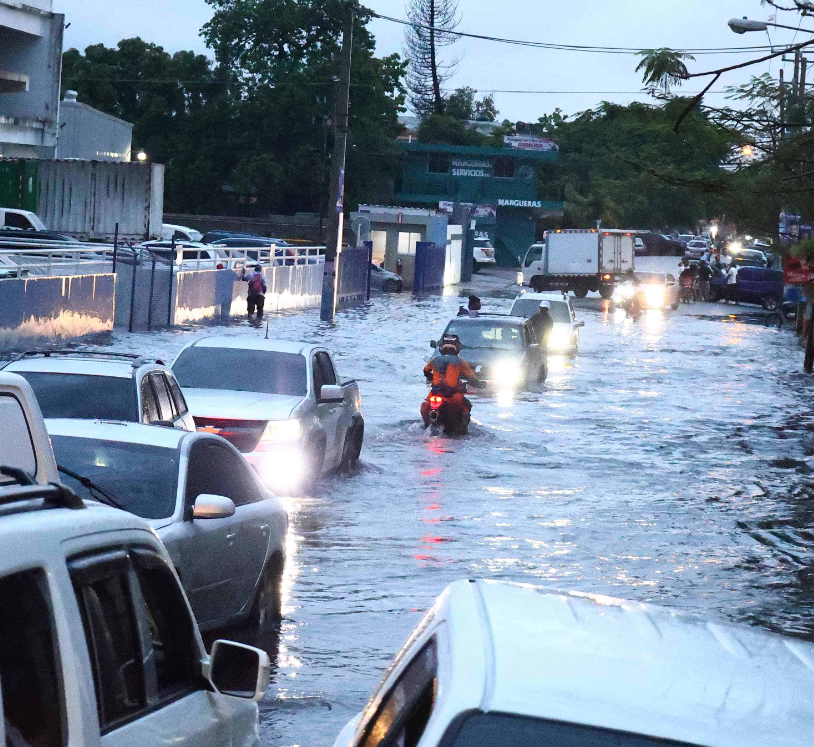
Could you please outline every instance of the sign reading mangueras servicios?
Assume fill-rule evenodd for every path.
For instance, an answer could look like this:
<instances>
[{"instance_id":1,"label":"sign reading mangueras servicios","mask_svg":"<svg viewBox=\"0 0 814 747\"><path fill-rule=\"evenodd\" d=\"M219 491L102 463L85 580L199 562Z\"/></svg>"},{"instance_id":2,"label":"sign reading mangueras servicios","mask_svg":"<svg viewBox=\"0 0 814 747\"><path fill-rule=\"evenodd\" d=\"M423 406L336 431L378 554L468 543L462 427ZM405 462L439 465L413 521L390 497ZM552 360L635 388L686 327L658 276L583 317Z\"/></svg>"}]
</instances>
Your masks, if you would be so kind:
<instances>
[{"instance_id":1,"label":"sign reading mangueras servicios","mask_svg":"<svg viewBox=\"0 0 814 747\"><path fill-rule=\"evenodd\" d=\"M470 177L487 178L492 177L492 165L490 160L476 159L453 158L451 162L451 175L462 177Z\"/></svg>"}]
</instances>

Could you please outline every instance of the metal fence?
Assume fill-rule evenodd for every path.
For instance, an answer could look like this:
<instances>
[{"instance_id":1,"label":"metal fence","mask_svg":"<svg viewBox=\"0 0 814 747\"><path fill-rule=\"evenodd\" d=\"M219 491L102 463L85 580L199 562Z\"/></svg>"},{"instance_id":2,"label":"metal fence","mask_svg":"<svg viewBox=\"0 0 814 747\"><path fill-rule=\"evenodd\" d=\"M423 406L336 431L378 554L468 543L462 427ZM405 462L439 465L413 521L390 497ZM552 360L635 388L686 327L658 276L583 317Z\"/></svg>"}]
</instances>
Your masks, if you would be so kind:
<instances>
[{"instance_id":1,"label":"metal fence","mask_svg":"<svg viewBox=\"0 0 814 747\"><path fill-rule=\"evenodd\" d=\"M0 278L49 277L57 276L94 274L111 272L113 263L113 247L108 245L71 243L56 241L42 241L23 245L11 240L0 240Z\"/></svg>"}]
</instances>

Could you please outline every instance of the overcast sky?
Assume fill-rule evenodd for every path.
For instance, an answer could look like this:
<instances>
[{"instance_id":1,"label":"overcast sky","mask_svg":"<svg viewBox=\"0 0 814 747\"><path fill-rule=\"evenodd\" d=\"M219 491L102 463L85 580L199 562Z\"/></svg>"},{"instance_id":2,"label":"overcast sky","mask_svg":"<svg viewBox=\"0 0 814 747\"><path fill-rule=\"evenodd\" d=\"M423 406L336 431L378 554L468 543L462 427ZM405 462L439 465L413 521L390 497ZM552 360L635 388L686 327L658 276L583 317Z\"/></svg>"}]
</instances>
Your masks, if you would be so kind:
<instances>
[{"instance_id":1,"label":"overcast sky","mask_svg":"<svg viewBox=\"0 0 814 747\"><path fill-rule=\"evenodd\" d=\"M771 11L756 0L540 0L459 0L460 31L509 38L569 44L640 48L713 48L769 44L765 32L736 36L725 24L730 17L739 16L767 20ZM467 85L486 93L490 90L550 91L555 93L494 93L501 119L532 121L560 106L567 114L584 110L605 99L623 103L648 98L639 92L642 78L634 71L638 60L632 56L543 50L462 38L453 48L455 54L463 57L458 73L449 85L455 87ZM183 48L209 53L198 32L212 13L205 0L54 0L54 10L66 14L65 48L101 43L113 47L119 39L137 36L159 44L172 53ZM404 26L378 20L371 23L379 54L384 55L402 50ZM743 55L703 55L689 65L692 71L701 71L749 59ZM406 0L366 0L365 4L381 14L404 18ZM782 44L791 41L796 33L773 29L771 43ZM732 73L715 88L748 80L748 72ZM756 74L769 71L777 75L779 61L750 68ZM779 23L798 24L797 14L787 13L778 16ZM684 85L686 92L699 90L698 80ZM709 103L724 101L721 95L712 95Z\"/></svg>"}]
</instances>

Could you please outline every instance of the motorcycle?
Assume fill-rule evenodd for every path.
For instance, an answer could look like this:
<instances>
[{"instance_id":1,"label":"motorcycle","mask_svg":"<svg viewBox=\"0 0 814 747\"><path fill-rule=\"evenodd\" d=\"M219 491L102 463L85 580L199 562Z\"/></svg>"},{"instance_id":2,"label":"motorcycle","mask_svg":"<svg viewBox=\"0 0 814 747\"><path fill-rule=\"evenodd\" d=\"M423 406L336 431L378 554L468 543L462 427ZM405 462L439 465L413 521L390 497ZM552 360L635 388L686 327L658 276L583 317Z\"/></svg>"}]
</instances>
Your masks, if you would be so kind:
<instances>
[{"instance_id":1,"label":"motorcycle","mask_svg":"<svg viewBox=\"0 0 814 747\"><path fill-rule=\"evenodd\" d=\"M429 427L443 427L445 435L449 436L458 435L467 435L471 417L468 408L461 403L452 401L453 394L445 395L433 388L426 400L429 404ZM466 395L467 390L467 383L462 381L459 387L460 394ZM471 383L478 388L485 388L486 383L478 381Z\"/></svg>"}]
</instances>

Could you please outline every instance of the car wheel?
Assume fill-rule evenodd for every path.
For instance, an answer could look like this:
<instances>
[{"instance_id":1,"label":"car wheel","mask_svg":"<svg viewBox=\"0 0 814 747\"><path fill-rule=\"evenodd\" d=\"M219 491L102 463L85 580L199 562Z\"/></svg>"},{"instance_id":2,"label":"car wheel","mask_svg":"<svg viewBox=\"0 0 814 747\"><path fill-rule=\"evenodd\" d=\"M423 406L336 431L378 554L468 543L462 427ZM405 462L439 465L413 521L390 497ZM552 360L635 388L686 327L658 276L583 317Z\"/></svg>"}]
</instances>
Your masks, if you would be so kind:
<instances>
[{"instance_id":1,"label":"car wheel","mask_svg":"<svg viewBox=\"0 0 814 747\"><path fill-rule=\"evenodd\" d=\"M599 288L600 297L606 300L611 298L613 294L614 288L613 286L604 285Z\"/></svg>"},{"instance_id":2,"label":"car wheel","mask_svg":"<svg viewBox=\"0 0 814 747\"><path fill-rule=\"evenodd\" d=\"M778 307L778 300L776 296L768 295L763 297L762 301L762 305L765 310L770 311L775 311Z\"/></svg>"},{"instance_id":3,"label":"car wheel","mask_svg":"<svg viewBox=\"0 0 814 747\"><path fill-rule=\"evenodd\" d=\"M538 383L542 383L546 381L548 372L547 367L547 363L543 362L539 370L537 379Z\"/></svg>"},{"instance_id":4,"label":"car wheel","mask_svg":"<svg viewBox=\"0 0 814 747\"><path fill-rule=\"evenodd\" d=\"M574 289L574 293L577 298L584 298L587 296L588 290L587 286L579 286Z\"/></svg>"},{"instance_id":5,"label":"car wheel","mask_svg":"<svg viewBox=\"0 0 814 747\"><path fill-rule=\"evenodd\" d=\"M394 280L386 280L383 285L383 291L388 292L396 292L397 286L397 282Z\"/></svg>"},{"instance_id":6,"label":"car wheel","mask_svg":"<svg viewBox=\"0 0 814 747\"><path fill-rule=\"evenodd\" d=\"M539 293L543 291L542 281L536 277L532 277L532 278L529 284L535 293Z\"/></svg>"},{"instance_id":7,"label":"car wheel","mask_svg":"<svg viewBox=\"0 0 814 747\"><path fill-rule=\"evenodd\" d=\"M479 272L481 268L481 264L476 261L473 264L473 274L477 273Z\"/></svg>"},{"instance_id":8,"label":"car wheel","mask_svg":"<svg viewBox=\"0 0 814 747\"><path fill-rule=\"evenodd\" d=\"M247 625L253 630L261 631L278 622L282 617L282 579L284 567L284 559L282 555L276 553L268 563L261 576L247 621Z\"/></svg>"}]
</instances>

